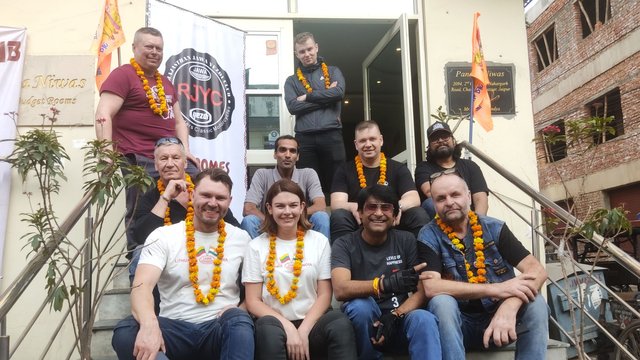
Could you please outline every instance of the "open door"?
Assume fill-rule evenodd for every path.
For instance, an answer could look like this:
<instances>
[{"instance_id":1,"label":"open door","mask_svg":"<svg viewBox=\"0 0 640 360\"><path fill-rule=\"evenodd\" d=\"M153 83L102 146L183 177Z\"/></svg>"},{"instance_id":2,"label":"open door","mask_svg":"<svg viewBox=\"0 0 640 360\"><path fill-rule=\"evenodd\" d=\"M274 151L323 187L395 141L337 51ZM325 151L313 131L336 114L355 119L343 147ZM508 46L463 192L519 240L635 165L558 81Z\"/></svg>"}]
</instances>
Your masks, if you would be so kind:
<instances>
[{"instance_id":1,"label":"open door","mask_svg":"<svg viewBox=\"0 0 640 360\"><path fill-rule=\"evenodd\" d=\"M375 120L380 126L384 139L383 150L387 156L404 163L413 171L416 165L416 131L415 133L416 116L419 112L414 111L414 99L412 87L411 56L411 47L408 18L404 13L386 33L363 62L362 66L363 72L364 103L365 119Z\"/></svg>"}]
</instances>

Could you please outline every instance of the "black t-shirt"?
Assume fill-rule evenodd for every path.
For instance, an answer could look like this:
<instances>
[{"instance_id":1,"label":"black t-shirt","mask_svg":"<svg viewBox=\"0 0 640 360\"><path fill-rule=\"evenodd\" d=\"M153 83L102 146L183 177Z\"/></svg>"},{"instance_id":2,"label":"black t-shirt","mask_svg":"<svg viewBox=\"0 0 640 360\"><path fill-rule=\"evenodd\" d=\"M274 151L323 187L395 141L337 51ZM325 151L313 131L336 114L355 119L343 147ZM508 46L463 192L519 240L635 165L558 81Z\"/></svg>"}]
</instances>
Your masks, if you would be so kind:
<instances>
[{"instance_id":1,"label":"black t-shirt","mask_svg":"<svg viewBox=\"0 0 640 360\"><path fill-rule=\"evenodd\" d=\"M357 202L357 196L361 189L355 165L355 161L352 160L339 166L333 178L332 188L331 193L339 192L348 193L348 202ZM399 199L407 192L411 190L416 190L409 170L404 164L388 158L387 161L387 171L386 178L389 186L394 189ZM369 168L363 165L363 173L368 185L372 185L378 182L380 174L379 167L373 168Z\"/></svg>"},{"instance_id":2,"label":"black t-shirt","mask_svg":"<svg viewBox=\"0 0 640 360\"><path fill-rule=\"evenodd\" d=\"M514 235L505 224L502 228L498 240L498 251L503 258L511 265L514 267L527 256L531 254ZM419 263L426 262L427 264L425 271L434 271L442 273L442 262L440 254L436 253L428 246L418 241L418 258Z\"/></svg>"},{"instance_id":3,"label":"black t-shirt","mask_svg":"<svg viewBox=\"0 0 640 360\"><path fill-rule=\"evenodd\" d=\"M336 239L332 246L331 265L332 269L337 268L345 268L351 270L351 280L371 280L382 275L388 276L394 272L407 269L416 265L416 246L417 242L413 234L405 231L393 229L389 230L387 239L381 246L371 246L362 239L361 229ZM408 293L398 294L382 294L380 298L376 300L381 310L391 310L400 306L408 297Z\"/></svg>"},{"instance_id":4,"label":"black t-shirt","mask_svg":"<svg viewBox=\"0 0 640 360\"><path fill-rule=\"evenodd\" d=\"M470 160L466 159L457 159L455 167L460 175L466 182L472 195L481 192L489 193L488 187L486 181L480 168L477 164ZM416 165L415 174L415 184L420 194L422 201L426 198L420 189L422 185L430 180L430 176L434 173L446 170L446 168L444 168L435 163L424 161Z\"/></svg>"}]
</instances>

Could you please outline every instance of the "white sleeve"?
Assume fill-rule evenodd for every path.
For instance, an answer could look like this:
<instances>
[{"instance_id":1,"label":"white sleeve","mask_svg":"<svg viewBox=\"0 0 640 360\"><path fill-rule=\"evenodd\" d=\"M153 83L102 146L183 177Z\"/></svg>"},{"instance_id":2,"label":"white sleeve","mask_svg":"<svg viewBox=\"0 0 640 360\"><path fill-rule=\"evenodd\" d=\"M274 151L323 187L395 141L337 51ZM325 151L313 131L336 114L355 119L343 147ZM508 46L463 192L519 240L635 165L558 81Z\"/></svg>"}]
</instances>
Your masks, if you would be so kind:
<instances>
[{"instance_id":1,"label":"white sleeve","mask_svg":"<svg viewBox=\"0 0 640 360\"><path fill-rule=\"evenodd\" d=\"M154 230L148 237L143 245L139 260L139 264L148 264L153 265L163 270L166 265L168 257L168 250L166 247L166 243L163 239L167 238L166 230L169 228L161 227Z\"/></svg>"},{"instance_id":2,"label":"white sleeve","mask_svg":"<svg viewBox=\"0 0 640 360\"><path fill-rule=\"evenodd\" d=\"M262 259L260 259L260 253L258 249L257 250L254 243L260 240L255 238L249 245L245 254L242 272L242 283L259 283L264 282L261 272Z\"/></svg>"},{"instance_id":3,"label":"white sleeve","mask_svg":"<svg viewBox=\"0 0 640 360\"><path fill-rule=\"evenodd\" d=\"M322 239L321 254L319 259L318 270L318 279L321 280L331 279L331 249L328 241L323 235L321 238Z\"/></svg>"}]
</instances>

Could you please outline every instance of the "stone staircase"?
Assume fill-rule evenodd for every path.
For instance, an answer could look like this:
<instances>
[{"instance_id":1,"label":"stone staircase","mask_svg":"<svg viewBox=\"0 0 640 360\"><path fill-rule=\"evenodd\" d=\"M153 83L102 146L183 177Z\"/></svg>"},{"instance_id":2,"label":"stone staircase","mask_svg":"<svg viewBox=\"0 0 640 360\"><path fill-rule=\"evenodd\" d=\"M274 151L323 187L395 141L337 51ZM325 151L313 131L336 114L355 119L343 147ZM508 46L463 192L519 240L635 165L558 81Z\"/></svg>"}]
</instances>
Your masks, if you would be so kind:
<instances>
[{"instance_id":1,"label":"stone staircase","mask_svg":"<svg viewBox=\"0 0 640 360\"><path fill-rule=\"evenodd\" d=\"M105 294L99 307L97 319L94 325L92 343L92 354L93 360L117 360L116 355L111 346L111 340L113 329L119 320L123 319L131 314L130 305L130 289L127 266L126 262L116 264L115 277L110 289ZM502 349L488 351L472 352L467 354L466 360L510 360L514 359L515 353L514 343ZM547 360L563 360L567 359L567 352L568 344L549 339L547 354ZM408 360L409 356L385 356L385 360Z\"/></svg>"},{"instance_id":2,"label":"stone staircase","mask_svg":"<svg viewBox=\"0 0 640 360\"><path fill-rule=\"evenodd\" d=\"M93 327L92 348L92 356L93 360L117 360L117 357L111 345L111 340L114 328L118 321L130 315L131 314L130 301L130 288L128 268L128 263L123 258L123 262L116 264L114 280L105 294L98 309L98 315Z\"/></svg>"}]
</instances>

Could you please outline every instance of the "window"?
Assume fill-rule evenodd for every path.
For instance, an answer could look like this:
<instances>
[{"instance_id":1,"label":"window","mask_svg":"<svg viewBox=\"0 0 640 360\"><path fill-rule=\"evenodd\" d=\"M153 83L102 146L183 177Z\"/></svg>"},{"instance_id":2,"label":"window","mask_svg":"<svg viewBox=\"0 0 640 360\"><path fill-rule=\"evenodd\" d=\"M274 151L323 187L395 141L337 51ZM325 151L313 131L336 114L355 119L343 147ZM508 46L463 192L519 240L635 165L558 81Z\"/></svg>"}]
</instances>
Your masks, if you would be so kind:
<instances>
[{"instance_id":1,"label":"window","mask_svg":"<svg viewBox=\"0 0 640 360\"><path fill-rule=\"evenodd\" d=\"M538 67L538 71L541 71L553 63L558 57L558 50L555 32L555 23L548 28L539 36L534 40L532 44L536 51Z\"/></svg>"},{"instance_id":2,"label":"window","mask_svg":"<svg viewBox=\"0 0 640 360\"><path fill-rule=\"evenodd\" d=\"M592 118L597 120L594 123L594 142L597 144L610 140L624 134L623 117L619 87L615 89L587 104ZM603 121L604 119L611 117L614 119L609 122Z\"/></svg>"},{"instance_id":3,"label":"window","mask_svg":"<svg viewBox=\"0 0 640 360\"><path fill-rule=\"evenodd\" d=\"M273 149L275 140L279 135L280 95L247 95L247 131L248 139L247 143L249 149Z\"/></svg>"},{"instance_id":4,"label":"window","mask_svg":"<svg viewBox=\"0 0 640 360\"><path fill-rule=\"evenodd\" d=\"M605 23L609 21L611 14L610 0L578 0L577 4L580 14L580 18L583 38L587 37Z\"/></svg>"},{"instance_id":5,"label":"window","mask_svg":"<svg viewBox=\"0 0 640 360\"><path fill-rule=\"evenodd\" d=\"M565 127L564 120L559 120L550 125L547 126L541 130L541 139L542 137L545 151L545 155L547 163L554 162L566 158L567 154Z\"/></svg>"}]
</instances>

